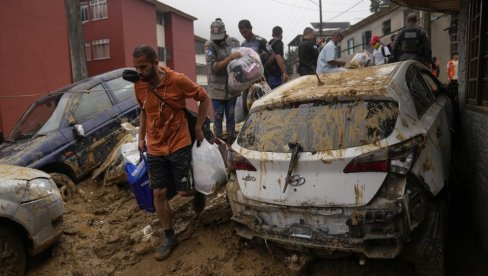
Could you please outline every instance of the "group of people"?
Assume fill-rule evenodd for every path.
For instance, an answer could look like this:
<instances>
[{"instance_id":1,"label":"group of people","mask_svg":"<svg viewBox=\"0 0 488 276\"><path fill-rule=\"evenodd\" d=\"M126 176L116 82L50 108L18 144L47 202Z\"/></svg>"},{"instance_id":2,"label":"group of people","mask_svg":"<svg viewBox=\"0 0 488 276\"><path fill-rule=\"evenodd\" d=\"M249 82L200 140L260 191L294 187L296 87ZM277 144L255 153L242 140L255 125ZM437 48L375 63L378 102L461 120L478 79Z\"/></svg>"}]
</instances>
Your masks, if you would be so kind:
<instances>
[{"instance_id":1,"label":"group of people","mask_svg":"<svg viewBox=\"0 0 488 276\"><path fill-rule=\"evenodd\" d=\"M257 52L265 69L265 77L271 89L287 81L288 77L284 63L284 48L282 40L283 30L278 25L272 29L272 38L269 42L265 39L253 33L250 21L245 19L238 23L239 30L244 39L242 43L227 34L223 21L218 18L210 25L210 39L205 46L205 53L208 70L208 92L184 75L159 64L157 54L153 48L147 45L141 45L132 50L133 64L140 80L135 83L135 94L141 110L138 147L141 152L146 152L150 181L154 197L154 205L164 233L161 245L156 250L156 259L160 261L166 259L176 247L178 243L173 227L171 210L168 201L175 193L185 197L193 196L193 208L196 213L201 212L206 204L204 195L195 191L191 181L191 130L198 141L204 140L203 125L211 103L214 110L214 133L216 137L223 138L222 124L225 115L228 143L235 139L235 128L234 111L237 98L241 92L230 90L227 84L228 74L226 68L231 61L242 57L242 53L232 50L239 47L249 47ZM373 47L374 64L382 64L389 61L415 59L424 63L431 60L430 42L425 31L416 25L416 13L407 16L409 24L394 37L388 46L382 45L378 36L373 36L370 43ZM299 75L306 75L343 70L345 63L337 58L337 46L343 39L342 33L336 32L326 44L324 39L315 40L313 28L304 28L303 40L299 46ZM186 98L191 98L198 102L198 116L194 129L189 129L185 113ZM457 55L448 64L449 78L457 81Z\"/></svg>"},{"instance_id":2,"label":"group of people","mask_svg":"<svg viewBox=\"0 0 488 276\"><path fill-rule=\"evenodd\" d=\"M231 143L235 138L235 122L234 115L236 100L243 91L234 91L228 87L228 73L226 69L230 62L241 57L241 52L232 50L239 47L245 47L253 49L257 53L258 53L265 71L265 78L271 89L275 88L288 80L288 75L285 67L284 58L284 46L282 41L283 31L281 27L277 26L272 29L272 38L269 42L265 39L253 33L251 23L248 19L241 20L238 24L238 28L244 40L241 44L236 38L227 35L225 25L221 19L217 18L210 26L210 39L205 45L205 53L208 70L208 91L211 98L214 110L214 134L219 138L224 137L222 124L224 116L226 117L227 142Z\"/></svg>"},{"instance_id":3,"label":"group of people","mask_svg":"<svg viewBox=\"0 0 488 276\"><path fill-rule=\"evenodd\" d=\"M416 60L430 66L431 56L431 47L429 38L424 29L417 25L417 17L416 13L410 13L407 17L407 25L398 34L394 34L390 37L391 41L388 45L383 45L378 34L371 37L370 44L373 49L371 55L371 61L372 65L379 65L395 61ZM337 50L337 47L343 39L343 34L339 31L333 33L331 39L322 47L324 42L323 38L316 42L313 29L307 27L303 33L303 39L298 48L299 62L298 73L301 75L317 74L334 72L344 70L345 62L340 60Z\"/></svg>"}]
</instances>

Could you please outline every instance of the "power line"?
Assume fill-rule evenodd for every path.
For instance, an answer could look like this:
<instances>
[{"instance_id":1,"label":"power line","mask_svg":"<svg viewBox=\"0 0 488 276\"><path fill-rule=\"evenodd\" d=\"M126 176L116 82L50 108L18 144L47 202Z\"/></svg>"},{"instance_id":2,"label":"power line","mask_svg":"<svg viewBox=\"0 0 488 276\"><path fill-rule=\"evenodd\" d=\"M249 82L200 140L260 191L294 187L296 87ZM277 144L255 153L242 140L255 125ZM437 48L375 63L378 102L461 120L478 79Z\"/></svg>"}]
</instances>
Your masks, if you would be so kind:
<instances>
[{"instance_id":1,"label":"power line","mask_svg":"<svg viewBox=\"0 0 488 276\"><path fill-rule=\"evenodd\" d=\"M271 0L274 2L287 6L300 9L317 12L319 10L315 8L309 8L298 5L295 5L284 2L277 0ZM341 13L340 15L348 11L327 10L328 13ZM364 10L352 11L355 12L360 12L369 11L369 8L368 10ZM310 0L308 1L315 4L317 4L316 3ZM356 5L359 4L358 2ZM362 2L361 0L360 2ZM354 5L353 7L355 7Z\"/></svg>"},{"instance_id":2,"label":"power line","mask_svg":"<svg viewBox=\"0 0 488 276\"><path fill-rule=\"evenodd\" d=\"M328 22L344 14L360 4L360 3L364 1L365 0L361 0L359 1L355 4L349 8L335 16L327 20L326 22Z\"/></svg>"}]
</instances>

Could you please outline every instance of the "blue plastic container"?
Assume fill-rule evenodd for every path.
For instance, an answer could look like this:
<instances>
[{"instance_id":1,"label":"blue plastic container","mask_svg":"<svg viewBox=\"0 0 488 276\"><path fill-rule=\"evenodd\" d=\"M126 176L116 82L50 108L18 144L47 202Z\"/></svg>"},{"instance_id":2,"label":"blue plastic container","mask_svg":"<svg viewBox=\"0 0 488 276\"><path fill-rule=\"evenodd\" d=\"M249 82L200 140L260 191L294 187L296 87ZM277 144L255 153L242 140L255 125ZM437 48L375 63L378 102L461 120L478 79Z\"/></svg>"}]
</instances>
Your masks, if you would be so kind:
<instances>
[{"instance_id":1,"label":"blue plastic container","mask_svg":"<svg viewBox=\"0 0 488 276\"><path fill-rule=\"evenodd\" d=\"M137 202L140 209L151 213L155 212L153 201L153 192L149 182L149 175L147 167L147 162L145 156L141 155L141 160L137 166L131 163L126 163L125 168L128 177L128 181L135 196Z\"/></svg>"}]
</instances>

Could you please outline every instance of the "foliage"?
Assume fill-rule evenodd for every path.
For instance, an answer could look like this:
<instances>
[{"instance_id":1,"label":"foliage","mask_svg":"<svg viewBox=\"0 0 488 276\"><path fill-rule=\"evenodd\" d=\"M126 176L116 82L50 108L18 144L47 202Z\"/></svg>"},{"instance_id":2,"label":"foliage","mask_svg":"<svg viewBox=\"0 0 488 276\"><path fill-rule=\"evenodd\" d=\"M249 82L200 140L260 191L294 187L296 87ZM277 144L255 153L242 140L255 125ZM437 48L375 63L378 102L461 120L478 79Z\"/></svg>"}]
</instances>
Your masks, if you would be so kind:
<instances>
[{"instance_id":1,"label":"foliage","mask_svg":"<svg viewBox=\"0 0 488 276\"><path fill-rule=\"evenodd\" d=\"M379 11L383 8L390 5L391 3L391 1L389 0L369 0L371 1L370 6L370 11L374 13Z\"/></svg>"}]
</instances>

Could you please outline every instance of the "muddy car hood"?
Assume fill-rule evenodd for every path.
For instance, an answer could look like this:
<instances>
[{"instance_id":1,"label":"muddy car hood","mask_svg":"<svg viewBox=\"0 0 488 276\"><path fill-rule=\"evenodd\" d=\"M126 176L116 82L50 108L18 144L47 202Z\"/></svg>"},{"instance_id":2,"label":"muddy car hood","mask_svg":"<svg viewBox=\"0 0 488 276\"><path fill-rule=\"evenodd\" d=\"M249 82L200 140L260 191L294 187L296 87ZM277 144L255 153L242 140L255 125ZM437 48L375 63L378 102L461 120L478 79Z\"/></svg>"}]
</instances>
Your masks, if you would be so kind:
<instances>
[{"instance_id":1,"label":"muddy car hood","mask_svg":"<svg viewBox=\"0 0 488 276\"><path fill-rule=\"evenodd\" d=\"M0 145L0 164L8 164L12 165L25 166L43 157L43 152L41 148L46 140L47 140L48 136L39 136L34 138L19 140L14 142L10 142L6 141Z\"/></svg>"},{"instance_id":2,"label":"muddy car hood","mask_svg":"<svg viewBox=\"0 0 488 276\"><path fill-rule=\"evenodd\" d=\"M51 178L48 174L38 170L22 167L17 166L7 165L0 164L0 183L5 182L3 181L18 180L31 180L35 178Z\"/></svg>"}]
</instances>

